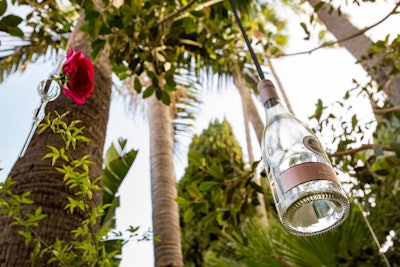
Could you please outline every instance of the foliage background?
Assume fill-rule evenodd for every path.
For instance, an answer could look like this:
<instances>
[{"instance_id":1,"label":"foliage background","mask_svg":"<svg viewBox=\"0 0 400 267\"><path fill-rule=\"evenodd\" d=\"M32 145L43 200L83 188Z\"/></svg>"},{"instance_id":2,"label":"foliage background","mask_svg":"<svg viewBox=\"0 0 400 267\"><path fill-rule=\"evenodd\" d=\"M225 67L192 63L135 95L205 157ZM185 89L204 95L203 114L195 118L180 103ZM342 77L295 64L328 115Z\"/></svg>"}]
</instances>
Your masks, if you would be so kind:
<instances>
[{"instance_id":1,"label":"foliage background","mask_svg":"<svg viewBox=\"0 0 400 267\"><path fill-rule=\"evenodd\" d=\"M275 66L284 84L296 114L305 121L314 111L317 99L322 98L325 104L331 103L342 97L345 91L353 88L352 79L356 78L361 80L365 79L365 74L359 66L354 65L354 59L343 49L323 49L310 54L274 60ZM139 149L139 153L131 172L131 176L126 179L121 192L121 207L117 212L119 228L123 229L130 225L141 225L144 231L151 226L151 212L148 155L148 131L146 122L127 114L124 102L120 97L114 95L112 106L106 147L121 136L129 139L128 147ZM25 74L15 74L6 79L0 86L0 168L4 169L0 174L0 179L4 179L15 160L29 130L33 111L39 102L39 98L36 93L36 86L53 68L51 62L29 65ZM196 126L195 133L200 133L202 129L207 127L210 118L221 118L225 115L232 125L240 144L245 148L245 142L239 96L226 89L225 93L205 93L201 116ZM351 21L360 28L364 27L380 19L391 9L391 5L379 2L379 12L376 4L362 4L370 7L351 12ZM129 245L125 250L122 266L130 266L129 263L140 262L142 266L153 266L152 246L151 242ZM317 46L315 40L308 42L303 41L304 33L297 21L292 21L290 25L290 40L287 52L296 52L308 50ZM400 32L400 16L396 15L367 34L375 40L382 39L389 33L394 35ZM365 118L371 114L366 101L356 100L355 107L360 116ZM184 160L177 159L177 177L181 177L185 165ZM283 12L289 17L291 13L286 8ZM255 152L259 155L258 146L254 144ZM232 88L233 84L228 82L225 87ZM276 8L282 10L278 3Z\"/></svg>"}]
</instances>

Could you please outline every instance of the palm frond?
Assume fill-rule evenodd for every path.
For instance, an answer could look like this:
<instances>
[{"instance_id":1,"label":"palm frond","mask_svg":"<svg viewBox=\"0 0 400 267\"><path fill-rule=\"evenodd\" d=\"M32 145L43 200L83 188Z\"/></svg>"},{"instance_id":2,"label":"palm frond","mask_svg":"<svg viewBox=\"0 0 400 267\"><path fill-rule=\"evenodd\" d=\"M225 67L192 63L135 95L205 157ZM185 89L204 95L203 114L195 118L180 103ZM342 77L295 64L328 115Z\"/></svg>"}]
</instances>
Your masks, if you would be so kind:
<instances>
[{"instance_id":1,"label":"palm frond","mask_svg":"<svg viewBox=\"0 0 400 267\"><path fill-rule=\"evenodd\" d=\"M50 43L46 47L36 43L21 42L18 46L13 47L4 49L0 49L0 83L9 75L18 71L24 72L29 64L30 63L34 63L47 54L50 58L54 58L54 54L56 57L61 50Z\"/></svg>"},{"instance_id":2,"label":"palm frond","mask_svg":"<svg viewBox=\"0 0 400 267\"><path fill-rule=\"evenodd\" d=\"M268 225L266 225L266 221L253 217L243 227L243 233L230 236L226 234L226 242L227 246L221 248L224 254L233 256L227 257L222 257L215 253L207 253L206 262L206 266L229 266L228 263L232 266L249 267L255 266L259 267L276 266L292 266L288 261L281 256L278 246L276 245L282 243L282 230L277 220L272 218L268 218Z\"/></svg>"},{"instance_id":3,"label":"palm frond","mask_svg":"<svg viewBox=\"0 0 400 267\"><path fill-rule=\"evenodd\" d=\"M179 72L181 75L175 75L175 80L177 85L176 91L170 93L171 97L170 112L173 124L174 151L178 158L183 155L181 149L184 144L182 137L189 141L193 133L192 131L195 120L200 110L201 100L198 93L201 89L199 78L194 74L184 70Z\"/></svg>"},{"instance_id":4,"label":"palm frond","mask_svg":"<svg viewBox=\"0 0 400 267\"><path fill-rule=\"evenodd\" d=\"M28 5L28 11L24 21L23 36L19 37L13 37L6 33L1 33L0 60L0 82L2 82L6 76L18 71L24 71L29 63L34 63L42 56L51 53L58 53L58 50L65 49L69 36L73 29L78 17L77 6L68 5L64 5L59 1L47 1L43 2L31 1L18 1L18 5Z\"/></svg>"},{"instance_id":5,"label":"palm frond","mask_svg":"<svg viewBox=\"0 0 400 267\"><path fill-rule=\"evenodd\" d=\"M351 266L357 266L365 263L372 259L375 263L380 261L379 252L376 247L374 249L373 241L365 224L360 210L353 206L347 220L338 228L323 235L311 237L294 237L287 234L284 242L281 246L281 251L286 258L298 266L335 266L341 263L345 263ZM369 254L365 253L370 250Z\"/></svg>"},{"instance_id":6,"label":"palm frond","mask_svg":"<svg viewBox=\"0 0 400 267\"><path fill-rule=\"evenodd\" d=\"M243 226L243 234L228 236L226 238L225 247L218 248L225 252L230 252L231 257L227 258L221 257L216 253L207 253L207 266L223 266L228 263L234 266L296 266L300 267L323 266L372 266L383 265L383 261L380 256L378 249L374 244L368 229L363 220L361 212L358 208L353 207L349 216L345 222L338 228L325 234L311 237L301 237L293 235L285 231L281 225L278 219L272 216L268 216L268 222L262 221L256 218L251 218L248 224ZM245 265L235 265L241 263Z\"/></svg>"}]
</instances>

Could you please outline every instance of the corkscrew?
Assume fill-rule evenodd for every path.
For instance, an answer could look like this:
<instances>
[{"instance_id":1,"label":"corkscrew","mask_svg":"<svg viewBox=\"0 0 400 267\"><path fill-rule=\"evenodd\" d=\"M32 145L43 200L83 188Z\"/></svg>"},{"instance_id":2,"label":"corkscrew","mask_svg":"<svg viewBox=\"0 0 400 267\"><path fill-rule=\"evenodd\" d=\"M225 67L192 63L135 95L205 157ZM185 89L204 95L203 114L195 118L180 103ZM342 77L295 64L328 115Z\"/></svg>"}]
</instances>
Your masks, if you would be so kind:
<instances>
[{"instance_id":1,"label":"corkscrew","mask_svg":"<svg viewBox=\"0 0 400 267\"><path fill-rule=\"evenodd\" d=\"M44 119L45 115L45 110L46 106L49 102L53 101L59 97L61 91L61 87L59 83L56 79L60 73L66 61L65 54L61 53L60 59L58 61L57 68L52 71L49 78L44 80L39 83L37 90L40 97L40 102L38 108L34 111L33 115L33 119L31 128L23 147L19 155L20 158L24 156L31 140L40 122Z\"/></svg>"},{"instance_id":2,"label":"corkscrew","mask_svg":"<svg viewBox=\"0 0 400 267\"><path fill-rule=\"evenodd\" d=\"M39 123L44 119L45 115L45 108L48 103L58 98L60 94L61 90L59 83L55 80L50 78L40 82L38 86L38 92L40 96L40 103L37 109L34 111L32 125L29 133L22 149L20 153L19 157L23 157L25 155L26 151Z\"/></svg>"}]
</instances>

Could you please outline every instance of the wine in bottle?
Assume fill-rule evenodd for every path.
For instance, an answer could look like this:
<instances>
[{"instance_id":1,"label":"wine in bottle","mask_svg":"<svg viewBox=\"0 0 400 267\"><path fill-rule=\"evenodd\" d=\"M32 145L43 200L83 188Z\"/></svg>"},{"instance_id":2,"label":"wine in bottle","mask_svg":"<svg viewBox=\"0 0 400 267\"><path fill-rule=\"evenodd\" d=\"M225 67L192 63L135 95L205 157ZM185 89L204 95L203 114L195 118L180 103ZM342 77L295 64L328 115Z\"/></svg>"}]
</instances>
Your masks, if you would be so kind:
<instances>
[{"instance_id":1,"label":"wine in bottle","mask_svg":"<svg viewBox=\"0 0 400 267\"><path fill-rule=\"evenodd\" d=\"M266 123L262 140L262 156L268 174L268 178L278 214L285 229L294 234L304 236L310 236L324 233L340 225L348 215L350 207L350 203L334 170L323 148L315 134L303 123L287 111L280 101L273 84L270 80L262 79L258 85L259 94L264 105L266 113Z\"/></svg>"}]
</instances>

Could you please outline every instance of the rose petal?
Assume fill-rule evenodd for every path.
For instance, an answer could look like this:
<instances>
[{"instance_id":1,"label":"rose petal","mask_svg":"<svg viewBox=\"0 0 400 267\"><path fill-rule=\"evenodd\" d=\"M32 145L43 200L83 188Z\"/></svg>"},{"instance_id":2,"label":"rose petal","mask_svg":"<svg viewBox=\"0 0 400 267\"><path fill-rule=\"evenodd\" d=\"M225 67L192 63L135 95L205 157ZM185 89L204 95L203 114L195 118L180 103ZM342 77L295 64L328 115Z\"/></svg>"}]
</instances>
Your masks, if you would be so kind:
<instances>
[{"instance_id":1,"label":"rose petal","mask_svg":"<svg viewBox=\"0 0 400 267\"><path fill-rule=\"evenodd\" d=\"M80 104L84 104L85 102L85 98L83 98L79 96L78 96L73 92L66 87L63 88L63 93L67 96L71 98L75 103Z\"/></svg>"},{"instance_id":2,"label":"rose petal","mask_svg":"<svg viewBox=\"0 0 400 267\"><path fill-rule=\"evenodd\" d=\"M68 78L66 82L67 86L63 92L75 101L80 103L92 95L94 88L94 67L90 59L84 56L81 50L76 51L72 47L69 53L68 53L66 58L67 60L63 68L63 73Z\"/></svg>"}]
</instances>

